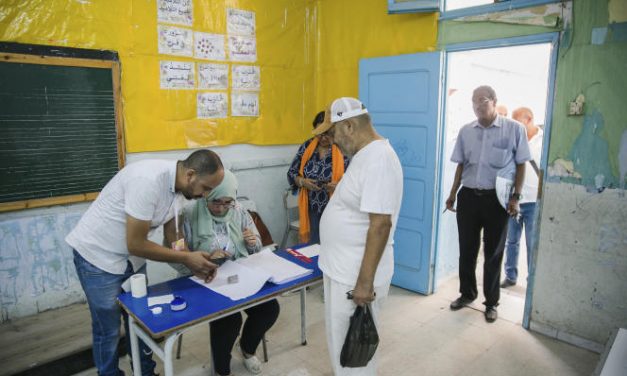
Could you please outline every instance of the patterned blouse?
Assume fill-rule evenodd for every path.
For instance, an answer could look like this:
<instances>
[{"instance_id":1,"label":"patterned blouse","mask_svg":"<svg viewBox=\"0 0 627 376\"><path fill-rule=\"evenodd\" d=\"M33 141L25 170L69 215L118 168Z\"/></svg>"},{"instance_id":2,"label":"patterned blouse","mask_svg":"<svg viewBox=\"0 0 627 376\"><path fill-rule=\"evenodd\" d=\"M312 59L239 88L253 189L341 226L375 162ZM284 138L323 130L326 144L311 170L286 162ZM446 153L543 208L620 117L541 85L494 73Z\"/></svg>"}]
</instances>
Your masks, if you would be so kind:
<instances>
[{"instance_id":1,"label":"patterned blouse","mask_svg":"<svg viewBox=\"0 0 627 376\"><path fill-rule=\"evenodd\" d=\"M331 182L332 170L332 159L331 146L322 160L316 150L307 162L304 169L304 177L318 182L327 183ZM309 139L299 147L298 151L287 173L288 182L295 192L299 188L294 179L299 175L299 171L302 157L306 148L310 144L313 139ZM309 209L321 214L328 203L329 199L328 193L326 189L322 189L318 191L308 191ZM344 156L344 165L346 171L350 161Z\"/></svg>"}]
</instances>

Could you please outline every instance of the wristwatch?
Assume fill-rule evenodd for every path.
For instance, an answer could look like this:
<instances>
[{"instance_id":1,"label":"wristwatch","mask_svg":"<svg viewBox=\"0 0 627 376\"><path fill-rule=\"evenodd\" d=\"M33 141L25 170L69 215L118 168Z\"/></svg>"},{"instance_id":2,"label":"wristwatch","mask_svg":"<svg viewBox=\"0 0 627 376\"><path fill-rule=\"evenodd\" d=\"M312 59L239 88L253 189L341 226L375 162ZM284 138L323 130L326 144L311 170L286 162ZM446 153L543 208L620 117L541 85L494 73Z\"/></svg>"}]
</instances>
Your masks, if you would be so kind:
<instances>
[{"instance_id":1,"label":"wristwatch","mask_svg":"<svg viewBox=\"0 0 627 376\"><path fill-rule=\"evenodd\" d=\"M522 194L518 193L512 193L511 198L516 199L518 201L520 201L522 197Z\"/></svg>"}]
</instances>

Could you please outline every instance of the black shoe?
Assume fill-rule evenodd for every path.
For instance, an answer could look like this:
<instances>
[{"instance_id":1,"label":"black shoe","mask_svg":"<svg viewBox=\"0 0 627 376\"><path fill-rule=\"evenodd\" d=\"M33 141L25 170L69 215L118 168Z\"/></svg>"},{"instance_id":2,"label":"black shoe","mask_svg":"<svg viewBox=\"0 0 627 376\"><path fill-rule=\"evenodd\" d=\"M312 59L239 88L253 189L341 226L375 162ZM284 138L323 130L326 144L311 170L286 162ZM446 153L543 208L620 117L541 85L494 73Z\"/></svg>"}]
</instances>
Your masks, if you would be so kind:
<instances>
[{"instance_id":1,"label":"black shoe","mask_svg":"<svg viewBox=\"0 0 627 376\"><path fill-rule=\"evenodd\" d=\"M500 285L501 288L506 288L517 285L516 284L516 281L512 281L508 279L505 279Z\"/></svg>"},{"instance_id":2,"label":"black shoe","mask_svg":"<svg viewBox=\"0 0 627 376\"><path fill-rule=\"evenodd\" d=\"M487 306L484 315L487 322L490 323L495 322L498 316L498 315L497 311L495 307Z\"/></svg>"},{"instance_id":3,"label":"black shoe","mask_svg":"<svg viewBox=\"0 0 627 376\"><path fill-rule=\"evenodd\" d=\"M466 306L471 303L474 299L469 299L462 296L459 297L459 298L454 301L450 304L450 309L454 311L458 310Z\"/></svg>"}]
</instances>

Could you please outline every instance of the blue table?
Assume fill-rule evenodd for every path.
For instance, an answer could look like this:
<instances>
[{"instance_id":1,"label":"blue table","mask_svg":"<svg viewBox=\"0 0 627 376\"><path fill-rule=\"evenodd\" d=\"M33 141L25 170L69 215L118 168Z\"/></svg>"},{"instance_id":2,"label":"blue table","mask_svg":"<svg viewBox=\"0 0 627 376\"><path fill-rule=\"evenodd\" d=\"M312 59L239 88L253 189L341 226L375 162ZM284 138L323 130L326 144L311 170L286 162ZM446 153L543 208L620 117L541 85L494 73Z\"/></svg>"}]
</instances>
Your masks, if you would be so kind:
<instances>
[{"instance_id":1,"label":"blue table","mask_svg":"<svg viewBox=\"0 0 627 376\"><path fill-rule=\"evenodd\" d=\"M148 309L147 298L133 298L130 293L123 293L119 295L118 300L123 309L129 314L129 333L133 359L139 359L138 337L142 339L164 363L165 376L173 376L173 349L177 339L186 331L197 325L207 323L268 301L285 292L300 290L301 312L301 343L306 346L306 301L305 288L321 282L322 275L317 263L317 257L313 258L311 263L306 263L283 251L276 251L276 254L301 266L313 270L311 274L287 283L279 285L267 282L258 293L245 299L234 301L192 281L187 276L148 287L148 296L157 296L169 294L183 297L187 303L187 308L182 311L171 311L168 305L162 305L163 311L160 315L155 315ZM141 375L141 364L136 360L133 364L133 371L135 375ZM163 348L154 339L165 337Z\"/></svg>"}]
</instances>

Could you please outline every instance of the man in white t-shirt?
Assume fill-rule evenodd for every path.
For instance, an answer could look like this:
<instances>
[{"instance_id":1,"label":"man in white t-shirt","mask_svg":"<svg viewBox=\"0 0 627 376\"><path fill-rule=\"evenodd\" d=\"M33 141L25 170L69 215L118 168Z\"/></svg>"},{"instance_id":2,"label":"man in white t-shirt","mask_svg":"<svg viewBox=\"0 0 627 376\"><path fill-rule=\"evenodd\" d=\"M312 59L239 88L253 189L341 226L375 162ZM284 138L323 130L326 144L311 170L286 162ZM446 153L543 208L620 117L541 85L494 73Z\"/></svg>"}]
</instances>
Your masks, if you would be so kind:
<instances>
[{"instance_id":1,"label":"man in white t-shirt","mask_svg":"<svg viewBox=\"0 0 627 376\"><path fill-rule=\"evenodd\" d=\"M500 286L504 288L516 285L518 274L518 260L522 231L524 226L527 254L527 261L528 271L531 261L531 254L530 249L535 227L535 219L537 195L539 180L537 166L540 162L541 158L543 138L543 130L534 124L533 112L528 107L520 107L512 112L512 118L517 121L523 124L526 130L529 147L533 160L528 162L527 171L529 171L525 176L521 193L519 217L515 218L511 217L508 224L506 248L505 277ZM535 166L529 164L534 161Z\"/></svg>"},{"instance_id":2,"label":"man in white t-shirt","mask_svg":"<svg viewBox=\"0 0 627 376\"><path fill-rule=\"evenodd\" d=\"M179 213L178 193L189 199L202 197L222 181L224 174L222 162L217 154L209 150L198 150L182 161L146 160L130 164L122 169L110 180L84 214L76 226L66 238L66 242L73 248L76 270L87 300L92 318L93 352L94 362L100 376L123 375L118 365L117 347L119 338L120 316L124 317L125 328L128 334L127 317L116 302L116 298L122 291L122 283L134 273L145 273L145 259L184 264L198 276L208 281L215 275L216 265L212 263L206 253L189 251L185 245L176 244L177 251L148 240L149 232L162 225L167 239L177 239L175 212ZM140 340L141 369L143 375L153 375L155 366L150 349ZM127 349L130 349L130 342L127 334Z\"/></svg>"},{"instance_id":3,"label":"man in white t-shirt","mask_svg":"<svg viewBox=\"0 0 627 376\"><path fill-rule=\"evenodd\" d=\"M324 274L325 314L329 352L335 375L376 375L376 358L372 359L365 368L343 368L340 363L340 354L349 325L349 321L357 305L370 304L376 320L382 300L387 296L393 272L394 261L393 252L393 236L400 208L403 188L403 176L399 159L387 140L381 137L374 129L369 114L361 102L356 99L343 97L334 101L325 115L325 122L314 130L314 135L326 134L334 139L344 155L352 158L349 167L337 186L322 216L320 226L321 251L319 258L319 265Z\"/></svg>"}]
</instances>

